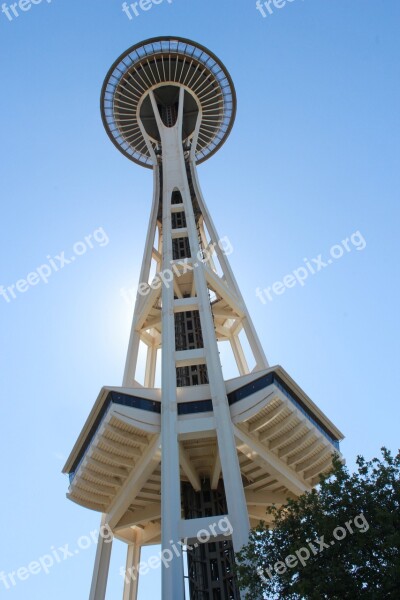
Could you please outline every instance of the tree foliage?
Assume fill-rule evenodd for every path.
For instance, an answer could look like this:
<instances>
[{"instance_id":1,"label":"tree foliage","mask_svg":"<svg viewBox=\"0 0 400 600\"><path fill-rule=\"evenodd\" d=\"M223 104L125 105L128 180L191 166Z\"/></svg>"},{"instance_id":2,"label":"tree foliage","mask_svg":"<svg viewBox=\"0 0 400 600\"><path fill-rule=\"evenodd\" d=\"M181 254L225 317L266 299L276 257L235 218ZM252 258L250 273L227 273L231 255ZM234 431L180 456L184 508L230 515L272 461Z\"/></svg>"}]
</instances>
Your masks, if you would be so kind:
<instances>
[{"instance_id":1,"label":"tree foliage","mask_svg":"<svg viewBox=\"0 0 400 600\"><path fill-rule=\"evenodd\" d=\"M267 510L274 518L274 525L271 530L264 522L251 531L250 541L237 556L238 572L240 587L247 590L246 599L335 600L356 599L375 600L400 598L400 452L395 458L387 449L382 448L382 458L376 458L368 462L362 457L357 458L357 470L352 475L340 461L338 456L334 457L332 472L322 478L317 488L282 507L272 507Z\"/></svg>"}]
</instances>

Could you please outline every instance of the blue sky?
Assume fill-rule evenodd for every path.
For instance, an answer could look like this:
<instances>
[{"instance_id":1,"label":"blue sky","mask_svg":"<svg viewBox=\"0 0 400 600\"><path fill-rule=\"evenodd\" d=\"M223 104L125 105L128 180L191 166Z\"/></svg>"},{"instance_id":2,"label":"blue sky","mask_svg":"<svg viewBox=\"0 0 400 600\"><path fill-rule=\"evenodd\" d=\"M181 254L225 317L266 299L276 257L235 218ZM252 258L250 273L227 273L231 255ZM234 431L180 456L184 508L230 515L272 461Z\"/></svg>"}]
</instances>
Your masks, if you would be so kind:
<instances>
[{"instance_id":1,"label":"blue sky","mask_svg":"<svg viewBox=\"0 0 400 600\"><path fill-rule=\"evenodd\" d=\"M2 458L0 571L9 573L68 543L71 548L100 524L98 516L65 500L68 483L60 471L102 385L121 385L132 307L121 297L121 290L136 287L152 194L152 173L131 163L116 151L104 132L99 113L99 91L108 68L125 49L147 37L174 35L190 38L210 48L225 63L234 80L238 97L238 118L226 146L198 169L203 190L221 236L227 235L235 249L230 260L271 364L281 364L346 435L342 448L351 468L356 455L375 456L382 445L398 449L399 328L398 303L399 209L399 37L400 5L397 0L372 1L295 0L263 18L252 0L177 0L161 3L131 20L121 11L121 0L44 1L10 20L0 12L1 115L0 180L1 198L0 285L11 286L63 251L70 257L72 246L91 234L103 240L64 268L7 301L0 296L2 410L0 424L0 449ZM95 551L94 545L53 567L48 575L38 573L7 591L0 581L0 598L12 600L87 599ZM263 304L255 290L267 288L304 264L304 258L329 257L330 248L359 231L367 244L363 251L354 247L326 268ZM123 546L116 544L111 567L108 599L121 597L122 579L118 572L126 557ZM141 580L140 600L160 597L158 572Z\"/></svg>"}]
</instances>

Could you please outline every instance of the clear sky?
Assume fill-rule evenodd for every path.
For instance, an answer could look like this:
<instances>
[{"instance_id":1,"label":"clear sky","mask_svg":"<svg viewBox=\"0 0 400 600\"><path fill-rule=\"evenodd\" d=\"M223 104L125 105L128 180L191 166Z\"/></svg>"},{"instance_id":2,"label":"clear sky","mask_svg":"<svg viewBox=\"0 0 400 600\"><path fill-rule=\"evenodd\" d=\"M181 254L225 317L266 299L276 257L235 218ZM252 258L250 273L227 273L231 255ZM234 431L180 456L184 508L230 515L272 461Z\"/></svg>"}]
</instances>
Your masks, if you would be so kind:
<instances>
[{"instance_id":1,"label":"clear sky","mask_svg":"<svg viewBox=\"0 0 400 600\"><path fill-rule=\"evenodd\" d=\"M399 311L398 288L399 234L399 40L400 4L397 0L293 0L263 17L252 0L167 0L129 19L118 0L43 0L17 16L0 13L1 114L1 183L0 285L10 287L26 276L65 251L70 257L73 245L94 234L93 250L78 244L76 261L51 274L47 284L31 277L32 284L15 293L16 298L0 296L1 358L1 390L0 449L2 458L0 572L10 573L67 544L74 550L78 539L98 527L99 516L65 500L68 482L60 471L102 385L121 384L132 308L120 293L137 285L152 192L152 173L131 163L113 147L103 129L99 112L99 95L104 76L114 60L131 45L158 34L188 37L210 48L225 63L235 82L238 98L238 118L227 144L199 169L203 190L221 236L227 235L234 247L231 262L271 364L281 364L346 435L342 449L351 468L356 455L375 456L383 444L396 451L399 439ZM49 574L32 575L9 590L0 580L0 598L15 600L87 600L95 551L95 545L53 566ZM301 283L259 299L255 289L266 289L320 255L326 263L332 248L358 232L342 256ZM124 548L116 543L111 567L108 599L121 598ZM140 600L160 598L160 575L156 571L141 580Z\"/></svg>"}]
</instances>

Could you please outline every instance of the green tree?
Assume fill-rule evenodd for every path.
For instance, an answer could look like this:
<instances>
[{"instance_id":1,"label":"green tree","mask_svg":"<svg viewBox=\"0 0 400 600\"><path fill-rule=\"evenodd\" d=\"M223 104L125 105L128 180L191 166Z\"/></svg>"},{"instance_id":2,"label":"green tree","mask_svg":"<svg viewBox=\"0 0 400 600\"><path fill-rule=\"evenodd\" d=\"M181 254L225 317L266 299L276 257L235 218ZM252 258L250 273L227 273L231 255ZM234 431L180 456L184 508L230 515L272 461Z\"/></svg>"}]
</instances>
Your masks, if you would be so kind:
<instances>
[{"instance_id":1,"label":"green tree","mask_svg":"<svg viewBox=\"0 0 400 600\"><path fill-rule=\"evenodd\" d=\"M237 555L238 575L241 588L247 590L246 599L340 600L361 598L375 600L400 598L400 452L395 458L387 449L382 448L382 459L376 458L368 462L362 457L357 458L357 470L352 475L340 461L338 456L334 457L332 473L322 478L318 487L281 507L273 507L268 509L274 520L273 529L262 523L251 531L249 543Z\"/></svg>"}]
</instances>

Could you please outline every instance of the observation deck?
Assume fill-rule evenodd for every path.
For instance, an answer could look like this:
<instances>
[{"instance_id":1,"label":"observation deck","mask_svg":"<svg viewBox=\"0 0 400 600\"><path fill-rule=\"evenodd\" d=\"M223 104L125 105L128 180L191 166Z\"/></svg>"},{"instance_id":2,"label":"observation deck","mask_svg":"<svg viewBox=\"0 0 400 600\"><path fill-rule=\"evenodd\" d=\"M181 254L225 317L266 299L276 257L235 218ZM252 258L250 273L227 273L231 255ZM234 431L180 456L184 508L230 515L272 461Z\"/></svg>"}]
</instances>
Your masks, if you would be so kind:
<instances>
[{"instance_id":1,"label":"observation deck","mask_svg":"<svg viewBox=\"0 0 400 600\"><path fill-rule=\"evenodd\" d=\"M214 154L223 145L231 130L236 116L236 94L232 80L226 68L216 56L204 47L184 38L162 37L149 39L128 49L114 63L106 76L101 93L101 112L104 126L112 142L129 159L147 168L153 168L153 161L143 134L147 134L156 153L160 153L160 139L149 95L150 90L154 92L158 107L165 124L173 124L180 88L185 88L183 130L183 142L188 148L196 138L195 162L200 164Z\"/></svg>"},{"instance_id":2,"label":"observation deck","mask_svg":"<svg viewBox=\"0 0 400 600\"><path fill-rule=\"evenodd\" d=\"M333 453L337 452L340 456L339 442L344 436L295 383L282 367L277 366L263 371L226 381L226 389L236 441L236 446L250 522L253 527L262 519L266 520L265 507L271 504L279 505L313 487L319 480L319 476L331 469ZM133 525L144 528L144 544L159 543L161 532L161 482L159 436L161 429L161 389L132 389L105 387L101 392L64 469L70 478L69 498L76 503L98 512L107 512L117 538L129 543ZM177 428L179 432L181 448L181 482L189 482L198 490L203 478L212 480L219 476L219 469L215 467L218 454L216 436L213 427L214 416L209 384L179 389ZM120 493L127 488L131 489L128 505L122 508L119 503Z\"/></svg>"}]
</instances>

